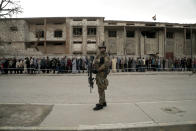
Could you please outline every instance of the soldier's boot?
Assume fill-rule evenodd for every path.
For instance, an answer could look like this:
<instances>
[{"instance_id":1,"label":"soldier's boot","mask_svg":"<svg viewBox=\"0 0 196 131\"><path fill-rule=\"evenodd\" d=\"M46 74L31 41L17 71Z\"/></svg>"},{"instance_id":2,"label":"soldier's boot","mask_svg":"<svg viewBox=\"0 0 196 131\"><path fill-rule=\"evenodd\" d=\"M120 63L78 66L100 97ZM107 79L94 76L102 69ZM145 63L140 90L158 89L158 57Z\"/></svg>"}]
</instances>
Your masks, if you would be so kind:
<instances>
[{"instance_id":1,"label":"soldier's boot","mask_svg":"<svg viewBox=\"0 0 196 131\"><path fill-rule=\"evenodd\" d=\"M92 109L95 111L103 109L103 105L99 104L95 104L97 105Z\"/></svg>"},{"instance_id":2,"label":"soldier's boot","mask_svg":"<svg viewBox=\"0 0 196 131\"><path fill-rule=\"evenodd\" d=\"M105 101L103 104L103 107L106 107L107 105L107 103ZM100 104L99 103L97 104L96 105L96 106Z\"/></svg>"}]
</instances>

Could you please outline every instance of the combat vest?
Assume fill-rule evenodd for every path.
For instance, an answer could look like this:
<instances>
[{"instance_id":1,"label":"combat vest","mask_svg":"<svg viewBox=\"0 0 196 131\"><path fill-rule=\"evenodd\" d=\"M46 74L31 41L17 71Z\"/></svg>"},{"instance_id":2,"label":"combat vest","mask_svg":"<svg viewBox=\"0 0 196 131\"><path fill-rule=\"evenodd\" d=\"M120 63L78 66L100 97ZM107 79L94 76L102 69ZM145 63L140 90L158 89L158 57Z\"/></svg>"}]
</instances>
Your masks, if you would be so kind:
<instances>
[{"instance_id":1,"label":"combat vest","mask_svg":"<svg viewBox=\"0 0 196 131\"><path fill-rule=\"evenodd\" d=\"M107 76L110 72L110 58L108 54L106 53L102 53L98 54L95 58L94 64L96 68L97 69L101 68L103 70L100 72L105 72L103 73Z\"/></svg>"}]
</instances>

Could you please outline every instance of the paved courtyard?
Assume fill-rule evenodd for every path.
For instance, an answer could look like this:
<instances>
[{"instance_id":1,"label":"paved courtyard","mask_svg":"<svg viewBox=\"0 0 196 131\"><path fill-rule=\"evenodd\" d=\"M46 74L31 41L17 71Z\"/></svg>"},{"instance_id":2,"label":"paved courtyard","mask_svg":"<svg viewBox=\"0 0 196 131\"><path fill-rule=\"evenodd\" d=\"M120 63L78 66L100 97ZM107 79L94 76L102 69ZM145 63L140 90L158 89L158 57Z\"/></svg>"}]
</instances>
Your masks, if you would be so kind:
<instances>
[{"instance_id":1,"label":"paved courtyard","mask_svg":"<svg viewBox=\"0 0 196 131\"><path fill-rule=\"evenodd\" d=\"M110 83L107 91L106 92L106 98L109 106L100 111L96 112L92 111L93 105L97 103L98 99L97 88L95 83L95 88L91 94L88 86L87 75L31 75L33 76L25 75L0 75L0 102L1 106L14 105L36 105L44 106L42 105L51 106L46 109L51 112L46 115L40 114L47 111L43 111L45 107L41 107L37 112L40 116L44 116L36 126L41 127L78 127L83 128L87 126L99 125L106 126L124 124L133 125L161 125L175 123L179 124L180 123L187 124L196 123L196 75L180 74L176 73L166 74L156 73L158 74L149 74L119 75L113 74L108 77ZM0 122L0 127L9 126ZM11 126L22 126L16 122ZM35 126L35 120L32 125L28 123L26 126ZM1 115L0 120L3 119ZM3 110L0 114L2 115Z\"/></svg>"},{"instance_id":2,"label":"paved courtyard","mask_svg":"<svg viewBox=\"0 0 196 131\"><path fill-rule=\"evenodd\" d=\"M39 75L32 75L34 76L24 75L22 76L18 75L14 76L9 75L5 76L0 76L0 103L33 103L56 104L92 104L96 103L98 99L96 83L91 95L88 85L87 75L76 76L72 75L51 75L47 76ZM109 75L109 86L106 92L107 96L107 103L125 103L146 102L173 101L196 100L196 75L178 75L180 74L172 75L162 75L159 74L155 75Z\"/></svg>"}]
</instances>

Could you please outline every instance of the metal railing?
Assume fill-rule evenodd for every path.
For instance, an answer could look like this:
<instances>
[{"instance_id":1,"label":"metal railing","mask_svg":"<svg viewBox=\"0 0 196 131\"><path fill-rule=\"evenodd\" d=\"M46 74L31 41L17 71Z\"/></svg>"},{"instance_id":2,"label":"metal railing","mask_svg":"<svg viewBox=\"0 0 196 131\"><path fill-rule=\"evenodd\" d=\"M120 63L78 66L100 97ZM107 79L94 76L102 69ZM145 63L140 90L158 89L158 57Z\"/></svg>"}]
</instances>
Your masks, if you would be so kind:
<instances>
[{"instance_id":1,"label":"metal railing","mask_svg":"<svg viewBox=\"0 0 196 131\"><path fill-rule=\"evenodd\" d=\"M61 68L26 68L23 67L19 68L0 68L0 74L57 74L74 73L87 73L87 69L75 69L67 68L69 69L64 69L60 67ZM182 68L176 68L174 67L170 68L148 67L137 67L133 68L121 68L111 69L110 67L111 72L143 72L149 71L158 72L170 71L173 72L173 71L180 72L190 71L194 72L196 71L196 67L192 68L186 68L188 67Z\"/></svg>"}]
</instances>

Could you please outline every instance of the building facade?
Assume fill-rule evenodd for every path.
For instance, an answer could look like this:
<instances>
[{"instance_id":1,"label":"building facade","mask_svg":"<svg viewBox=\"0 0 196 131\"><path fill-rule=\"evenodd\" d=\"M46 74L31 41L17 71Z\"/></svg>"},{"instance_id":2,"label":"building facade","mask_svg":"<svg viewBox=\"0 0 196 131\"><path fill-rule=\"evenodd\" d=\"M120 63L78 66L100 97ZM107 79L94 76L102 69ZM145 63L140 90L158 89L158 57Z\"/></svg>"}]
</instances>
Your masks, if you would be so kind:
<instances>
[{"instance_id":1,"label":"building facade","mask_svg":"<svg viewBox=\"0 0 196 131\"><path fill-rule=\"evenodd\" d=\"M37 55L35 54L44 55L91 55L96 54L97 50L98 43L105 41L108 53L111 55L123 56L142 57L156 56L168 58L196 57L196 24L186 24L170 23L150 22L122 21L104 20L104 17L49 17L45 18L22 18L0 19L0 46L1 52L4 51L1 55L17 55L12 52L16 51L19 56L22 51L24 55L31 51L31 55Z\"/></svg>"}]
</instances>

